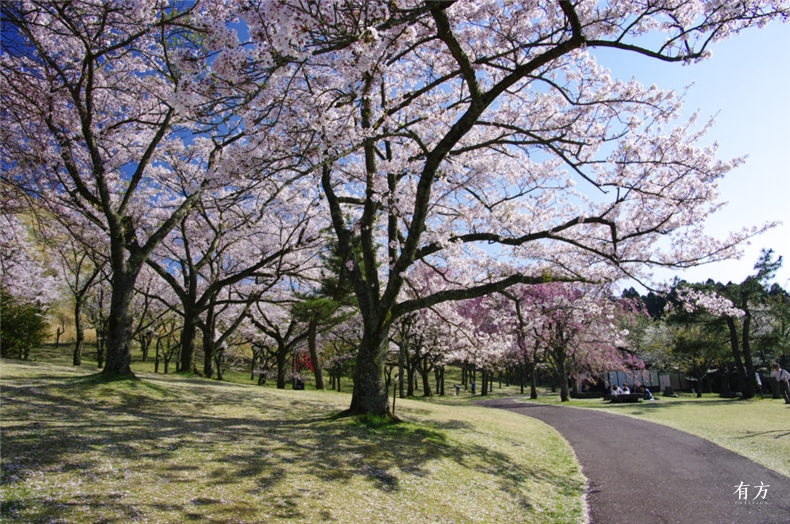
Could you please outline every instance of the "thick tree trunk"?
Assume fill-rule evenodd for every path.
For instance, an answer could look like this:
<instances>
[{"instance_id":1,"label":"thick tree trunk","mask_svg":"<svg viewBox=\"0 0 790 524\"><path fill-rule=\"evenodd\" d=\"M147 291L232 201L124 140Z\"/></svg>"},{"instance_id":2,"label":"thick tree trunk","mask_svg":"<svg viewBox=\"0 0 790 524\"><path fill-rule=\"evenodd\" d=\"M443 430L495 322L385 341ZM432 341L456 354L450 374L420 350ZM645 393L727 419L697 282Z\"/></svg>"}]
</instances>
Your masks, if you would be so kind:
<instances>
[{"instance_id":1,"label":"thick tree trunk","mask_svg":"<svg viewBox=\"0 0 790 524\"><path fill-rule=\"evenodd\" d=\"M558 354L557 365L557 371L560 384L561 402L566 402L570 400L569 390L568 383L568 376L566 362L564 353L559 355Z\"/></svg>"},{"instance_id":2,"label":"thick tree trunk","mask_svg":"<svg viewBox=\"0 0 790 524\"><path fill-rule=\"evenodd\" d=\"M256 366L258 356L258 352L253 348L252 351L252 355L250 371L250 380L254 380L255 376Z\"/></svg>"},{"instance_id":3,"label":"thick tree trunk","mask_svg":"<svg viewBox=\"0 0 790 524\"><path fill-rule=\"evenodd\" d=\"M224 352L224 346L221 346L215 349L214 356L216 372L216 379L220 381L223 380L223 374Z\"/></svg>"},{"instance_id":4,"label":"thick tree trunk","mask_svg":"<svg viewBox=\"0 0 790 524\"><path fill-rule=\"evenodd\" d=\"M382 326L377 326L367 318L354 372L354 384L352 398L349 413L354 414L371 414L384 416L389 413L388 397L383 378L384 364L386 354L388 347L389 324Z\"/></svg>"},{"instance_id":5,"label":"thick tree trunk","mask_svg":"<svg viewBox=\"0 0 790 524\"><path fill-rule=\"evenodd\" d=\"M753 380L748 377L740 349L740 341L738 332L735 321L732 317L727 317L727 323L729 334L731 350L735 364L736 371L738 378L738 388L745 398L750 398L754 396L754 391L752 386L751 390L751 395L747 397L747 392L749 385Z\"/></svg>"},{"instance_id":6,"label":"thick tree trunk","mask_svg":"<svg viewBox=\"0 0 790 524\"><path fill-rule=\"evenodd\" d=\"M436 382L436 391L439 396L445 396L444 366L436 366L434 369L435 378Z\"/></svg>"},{"instance_id":7,"label":"thick tree trunk","mask_svg":"<svg viewBox=\"0 0 790 524\"><path fill-rule=\"evenodd\" d=\"M108 323L107 343L106 347L107 353L103 374L109 376L135 376L130 367L131 361L132 321L131 306L137 271L127 271L123 272L113 268L115 272L112 278L112 291L110 313Z\"/></svg>"},{"instance_id":8,"label":"thick tree trunk","mask_svg":"<svg viewBox=\"0 0 790 524\"><path fill-rule=\"evenodd\" d=\"M204 357L203 368L203 374L207 379L213 376L214 368L213 370L215 352L216 350L214 340L214 331L207 326L203 331L203 338L202 336L203 344Z\"/></svg>"},{"instance_id":9,"label":"thick tree trunk","mask_svg":"<svg viewBox=\"0 0 790 524\"><path fill-rule=\"evenodd\" d=\"M422 368L420 374L422 379L423 389L423 397L428 397L432 396L432 392L430 384L430 370L428 369Z\"/></svg>"},{"instance_id":10,"label":"thick tree trunk","mask_svg":"<svg viewBox=\"0 0 790 524\"><path fill-rule=\"evenodd\" d=\"M103 287L99 287L98 308L98 312L94 320L94 325L96 329L97 363L98 369L103 369L105 357L105 348L107 343L108 321L104 314L104 292Z\"/></svg>"},{"instance_id":11,"label":"thick tree trunk","mask_svg":"<svg viewBox=\"0 0 790 524\"><path fill-rule=\"evenodd\" d=\"M203 374L206 378L211 378L214 372L213 367L216 348L215 349L216 331L215 299L213 294L209 305L206 309L206 315L205 322L202 329L203 333L203 349L204 353Z\"/></svg>"},{"instance_id":12,"label":"thick tree trunk","mask_svg":"<svg viewBox=\"0 0 790 524\"><path fill-rule=\"evenodd\" d=\"M406 378L406 396L409 397L414 396L415 388L415 370L416 366L413 359L407 359Z\"/></svg>"},{"instance_id":13,"label":"thick tree trunk","mask_svg":"<svg viewBox=\"0 0 790 524\"><path fill-rule=\"evenodd\" d=\"M105 350L107 338L106 335L106 330L104 330L102 336L97 336L97 367L103 370L105 358Z\"/></svg>"},{"instance_id":14,"label":"thick tree trunk","mask_svg":"<svg viewBox=\"0 0 790 524\"><path fill-rule=\"evenodd\" d=\"M743 392L744 398L753 398L756 393L756 374L751 353L750 338L751 314L747 311L742 323L742 346L745 369L745 378Z\"/></svg>"},{"instance_id":15,"label":"thick tree trunk","mask_svg":"<svg viewBox=\"0 0 790 524\"><path fill-rule=\"evenodd\" d=\"M184 320L180 338L181 355L180 356L180 370L187 373L194 372L195 368L195 344L197 317L197 313L185 308L184 315Z\"/></svg>"},{"instance_id":16,"label":"thick tree trunk","mask_svg":"<svg viewBox=\"0 0 790 524\"><path fill-rule=\"evenodd\" d=\"M73 355L73 366L81 366L82 353L84 344L84 331L81 319L82 302L79 296L75 301L74 310L75 318L74 322L75 328L75 345Z\"/></svg>"},{"instance_id":17,"label":"thick tree trunk","mask_svg":"<svg viewBox=\"0 0 790 524\"><path fill-rule=\"evenodd\" d=\"M488 388L489 374L486 368L482 368L481 371L481 382L480 395L485 397L488 393Z\"/></svg>"},{"instance_id":18,"label":"thick tree trunk","mask_svg":"<svg viewBox=\"0 0 790 524\"><path fill-rule=\"evenodd\" d=\"M538 398L537 391L537 379L536 366L533 362L529 367L530 381L530 398L534 400Z\"/></svg>"},{"instance_id":19,"label":"thick tree trunk","mask_svg":"<svg viewBox=\"0 0 790 524\"><path fill-rule=\"evenodd\" d=\"M276 356L277 368L277 389L285 389L286 385L286 369L288 350L287 346L279 340L278 343L278 348Z\"/></svg>"},{"instance_id":20,"label":"thick tree trunk","mask_svg":"<svg viewBox=\"0 0 790 524\"><path fill-rule=\"evenodd\" d=\"M148 358L151 344L153 340L154 334L152 331L148 330L140 337L141 350L142 354L142 362L146 362Z\"/></svg>"},{"instance_id":21,"label":"thick tree trunk","mask_svg":"<svg viewBox=\"0 0 790 524\"><path fill-rule=\"evenodd\" d=\"M317 333L318 320L316 316L313 316L310 321L308 328L308 348L314 375L315 385L316 389L321 390L325 389L321 364L319 360L316 341Z\"/></svg>"}]
</instances>

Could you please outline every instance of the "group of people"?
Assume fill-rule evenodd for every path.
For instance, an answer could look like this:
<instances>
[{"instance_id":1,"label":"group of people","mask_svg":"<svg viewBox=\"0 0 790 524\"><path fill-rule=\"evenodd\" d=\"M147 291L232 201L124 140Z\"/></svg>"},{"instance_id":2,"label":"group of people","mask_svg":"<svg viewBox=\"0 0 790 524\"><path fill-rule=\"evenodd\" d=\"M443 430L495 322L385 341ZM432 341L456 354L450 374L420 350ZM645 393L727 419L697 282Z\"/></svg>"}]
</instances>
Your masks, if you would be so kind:
<instances>
[{"instance_id":1,"label":"group of people","mask_svg":"<svg viewBox=\"0 0 790 524\"><path fill-rule=\"evenodd\" d=\"M629 387L626 382L622 387L613 384L608 387L605 398L612 399L622 395L628 395L634 393L638 394L646 400L655 400L650 390L644 386L636 386L633 391ZM786 404L790 404L790 372L784 369L777 363L773 365L771 376L775 378L778 384L780 396L783 398Z\"/></svg>"},{"instance_id":2,"label":"group of people","mask_svg":"<svg viewBox=\"0 0 790 524\"><path fill-rule=\"evenodd\" d=\"M650 390L643 385L635 386L633 392L629 387L627 383L624 383L622 387L617 385L610 385L607 393L609 398L614 398L623 395L637 394L646 400L655 400Z\"/></svg>"}]
</instances>

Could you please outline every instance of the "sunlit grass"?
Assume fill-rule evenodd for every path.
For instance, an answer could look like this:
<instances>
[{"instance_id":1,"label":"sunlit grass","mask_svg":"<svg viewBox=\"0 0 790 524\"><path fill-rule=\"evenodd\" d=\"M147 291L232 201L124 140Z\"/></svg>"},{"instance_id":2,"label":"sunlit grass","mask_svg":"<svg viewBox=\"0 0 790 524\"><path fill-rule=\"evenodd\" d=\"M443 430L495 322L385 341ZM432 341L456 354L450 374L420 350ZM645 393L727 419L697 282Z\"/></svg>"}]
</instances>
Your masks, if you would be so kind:
<instances>
[{"instance_id":1,"label":"sunlit grass","mask_svg":"<svg viewBox=\"0 0 790 524\"><path fill-rule=\"evenodd\" d=\"M564 404L569 406L596 409L637 418L661 424L699 436L785 475L790 477L790 408L780 399L762 398L757 397L751 400L723 399L714 394L705 394L701 398L688 394L681 394L676 397L657 396L655 401L644 401L637 404L612 404L601 399L576 399ZM544 392L539 398L539 402L560 404L559 395Z\"/></svg>"},{"instance_id":2,"label":"sunlit grass","mask_svg":"<svg viewBox=\"0 0 790 524\"><path fill-rule=\"evenodd\" d=\"M0 364L2 435L2 517L27 522L179 522L183 521L222 522L334 521L339 522L584 522L583 479L569 447L554 431L538 421L503 411L463 405L441 405L398 399L396 409L402 423L393 425L336 416L350 404L348 395L329 392L281 390L177 376L138 372L140 380L104 381L93 368L3 360Z\"/></svg>"}]
</instances>

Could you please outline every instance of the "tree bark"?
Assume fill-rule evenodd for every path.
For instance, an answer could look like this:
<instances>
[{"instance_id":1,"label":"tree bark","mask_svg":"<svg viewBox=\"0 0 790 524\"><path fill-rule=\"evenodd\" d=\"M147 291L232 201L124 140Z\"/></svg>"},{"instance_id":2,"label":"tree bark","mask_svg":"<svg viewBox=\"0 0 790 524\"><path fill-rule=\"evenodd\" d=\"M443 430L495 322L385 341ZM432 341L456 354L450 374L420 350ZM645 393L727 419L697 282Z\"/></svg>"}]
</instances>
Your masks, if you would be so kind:
<instances>
[{"instance_id":1,"label":"tree bark","mask_svg":"<svg viewBox=\"0 0 790 524\"><path fill-rule=\"evenodd\" d=\"M277 389L285 389L286 385L286 367L288 351L288 347L282 340L277 340L278 346L276 357L277 367L277 383L276 385Z\"/></svg>"},{"instance_id":2,"label":"tree bark","mask_svg":"<svg viewBox=\"0 0 790 524\"><path fill-rule=\"evenodd\" d=\"M80 297L76 297L74 308L75 320L74 319L75 329L75 345L73 355L73 366L81 366L82 353L84 344L84 329L81 320L81 316L82 302Z\"/></svg>"},{"instance_id":3,"label":"tree bark","mask_svg":"<svg viewBox=\"0 0 790 524\"><path fill-rule=\"evenodd\" d=\"M104 376L125 376L134 377L131 367L131 354L132 324L131 305L137 272L132 270L120 271L115 266L113 270L111 304L108 324L106 361L103 371Z\"/></svg>"},{"instance_id":4,"label":"tree bark","mask_svg":"<svg viewBox=\"0 0 790 524\"><path fill-rule=\"evenodd\" d=\"M142 354L142 362L146 362L148 359L151 344L153 340L154 334L151 330L147 330L140 337L141 350Z\"/></svg>"},{"instance_id":5,"label":"tree bark","mask_svg":"<svg viewBox=\"0 0 790 524\"><path fill-rule=\"evenodd\" d=\"M223 380L223 370L224 356L224 352L223 346L217 347L214 352L214 356L216 372L216 378L219 382Z\"/></svg>"},{"instance_id":6,"label":"tree bark","mask_svg":"<svg viewBox=\"0 0 790 524\"><path fill-rule=\"evenodd\" d=\"M105 353L105 349L107 341L106 335L106 331L104 331L102 336L97 337L97 368L104 369Z\"/></svg>"},{"instance_id":7,"label":"tree bark","mask_svg":"<svg viewBox=\"0 0 790 524\"><path fill-rule=\"evenodd\" d=\"M351 403L349 411L352 414L371 414L384 416L389 413L388 397L383 378L384 363L389 341L389 324L375 323L366 318L363 335L354 371L354 384Z\"/></svg>"},{"instance_id":8,"label":"tree bark","mask_svg":"<svg viewBox=\"0 0 790 524\"><path fill-rule=\"evenodd\" d=\"M415 390L415 380L416 366L413 358L407 358L406 377L406 397L410 397L414 396Z\"/></svg>"},{"instance_id":9,"label":"tree bark","mask_svg":"<svg viewBox=\"0 0 790 524\"><path fill-rule=\"evenodd\" d=\"M445 396L445 383L444 376L445 370L444 366L436 366L434 369L436 384L436 393L440 396Z\"/></svg>"},{"instance_id":10,"label":"tree bark","mask_svg":"<svg viewBox=\"0 0 790 524\"><path fill-rule=\"evenodd\" d=\"M59 348L60 338L63 334L65 331L65 326L63 321L61 321L61 323L57 326L56 331L56 335L55 348L57 349Z\"/></svg>"},{"instance_id":11,"label":"tree bark","mask_svg":"<svg viewBox=\"0 0 790 524\"><path fill-rule=\"evenodd\" d=\"M747 309L744 317L742 327L742 347L745 370L745 377L743 391L744 398L752 398L756 395L755 372L751 351L751 347L750 342L751 314Z\"/></svg>"},{"instance_id":12,"label":"tree bark","mask_svg":"<svg viewBox=\"0 0 790 524\"><path fill-rule=\"evenodd\" d=\"M399 347L398 364L399 373L398 378L399 397L405 398L406 394L405 387L406 377L405 379L408 364L406 344L402 343Z\"/></svg>"},{"instance_id":13,"label":"tree bark","mask_svg":"<svg viewBox=\"0 0 790 524\"><path fill-rule=\"evenodd\" d=\"M430 384L430 370L425 366L421 368L420 376L421 375L423 387L423 397L428 397L432 396L432 392Z\"/></svg>"},{"instance_id":14,"label":"tree bark","mask_svg":"<svg viewBox=\"0 0 790 524\"><path fill-rule=\"evenodd\" d=\"M202 338L203 342L203 376L209 378L213 376L214 370L214 358L216 350L214 340L214 333L207 325L203 330L203 334Z\"/></svg>"},{"instance_id":15,"label":"tree bark","mask_svg":"<svg viewBox=\"0 0 790 524\"><path fill-rule=\"evenodd\" d=\"M190 308L185 308L183 326L180 339L181 350L180 361L180 370L186 373L194 372L195 368L195 345L197 318L197 313Z\"/></svg>"},{"instance_id":16,"label":"tree bark","mask_svg":"<svg viewBox=\"0 0 790 524\"><path fill-rule=\"evenodd\" d=\"M530 383L530 399L534 400L538 398L537 391L537 381L536 366L534 362L529 365Z\"/></svg>"},{"instance_id":17,"label":"tree bark","mask_svg":"<svg viewBox=\"0 0 790 524\"><path fill-rule=\"evenodd\" d=\"M319 360L316 341L318 321L317 315L314 315L310 320L308 327L308 348L314 375L315 385L316 389L321 390L325 389L321 364Z\"/></svg>"},{"instance_id":18,"label":"tree bark","mask_svg":"<svg viewBox=\"0 0 790 524\"><path fill-rule=\"evenodd\" d=\"M159 372L161 349L161 345L160 343L161 339L157 339L155 349L155 362L154 373L158 373Z\"/></svg>"},{"instance_id":19,"label":"tree bark","mask_svg":"<svg viewBox=\"0 0 790 524\"><path fill-rule=\"evenodd\" d=\"M748 386L748 382L742 356L740 349L740 343L739 336L735 320L731 317L727 317L726 321L729 333L731 351L735 364L736 372L738 376L738 386L742 394L746 397L746 389Z\"/></svg>"},{"instance_id":20,"label":"tree bark","mask_svg":"<svg viewBox=\"0 0 790 524\"><path fill-rule=\"evenodd\" d=\"M564 350L558 354L557 363L557 372L559 376L561 398L561 402L566 402L570 400L568 381L568 377L565 354L564 355Z\"/></svg>"}]
</instances>

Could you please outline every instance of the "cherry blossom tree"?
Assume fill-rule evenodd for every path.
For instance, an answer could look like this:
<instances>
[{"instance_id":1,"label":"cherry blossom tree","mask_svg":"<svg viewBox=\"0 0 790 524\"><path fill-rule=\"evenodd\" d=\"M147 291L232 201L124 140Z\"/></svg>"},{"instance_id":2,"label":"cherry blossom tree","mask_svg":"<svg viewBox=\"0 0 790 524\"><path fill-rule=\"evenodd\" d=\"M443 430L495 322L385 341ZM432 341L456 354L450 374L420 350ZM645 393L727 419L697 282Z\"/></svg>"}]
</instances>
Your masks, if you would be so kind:
<instances>
[{"instance_id":1,"label":"cherry blossom tree","mask_svg":"<svg viewBox=\"0 0 790 524\"><path fill-rule=\"evenodd\" d=\"M43 342L47 334L46 312L50 305L61 297L61 279L58 271L35 241L32 229L23 216L3 204L0 216L0 307L2 334L1 351L3 357L14 357L27 360L32 349Z\"/></svg>"},{"instance_id":2,"label":"cherry blossom tree","mask_svg":"<svg viewBox=\"0 0 790 524\"><path fill-rule=\"evenodd\" d=\"M83 309L92 289L104 276L109 260L102 248L101 231L80 215L67 208L50 203L45 210L33 199L27 199L26 207L37 248L46 252L53 265L57 265L62 291L61 306L70 308L73 316L74 338L74 346L72 360L73 365L80 367L85 340L85 327ZM65 327L57 326L57 333L61 335Z\"/></svg>"},{"instance_id":3,"label":"cherry blossom tree","mask_svg":"<svg viewBox=\"0 0 790 524\"><path fill-rule=\"evenodd\" d=\"M306 323L308 329L307 342L310 365L313 371L316 389L325 389L321 351L319 340L325 334L346 321L357 312L353 307L354 299L349 283L342 268L343 260L337 256L336 245L331 242L325 242L324 248L319 254L321 266L318 272L318 278L292 307L292 314L298 319Z\"/></svg>"},{"instance_id":4,"label":"cherry blossom tree","mask_svg":"<svg viewBox=\"0 0 790 524\"><path fill-rule=\"evenodd\" d=\"M60 296L62 283L59 278L60 274L43 255L41 247L37 246L31 226L26 224L22 216L16 213L1 213L0 218L0 285L9 295L26 302L34 302L46 307Z\"/></svg>"},{"instance_id":5,"label":"cherry blossom tree","mask_svg":"<svg viewBox=\"0 0 790 524\"><path fill-rule=\"evenodd\" d=\"M42 205L62 206L81 214L103 233L111 271L111 296L108 320L106 375L131 375L130 363L132 330L131 305L135 281L147 257L198 199L203 188L210 186L225 141L232 140L226 115L195 111L201 102L198 91L192 88L190 69L206 70L207 54L201 46L208 26L227 17L213 3L79 2L15 2L2 4L4 46L0 82L4 179ZM189 179L188 192L173 191L168 182L176 178ZM207 129L217 130L217 140L195 135ZM163 203L150 215L152 197Z\"/></svg>"},{"instance_id":6,"label":"cherry blossom tree","mask_svg":"<svg viewBox=\"0 0 790 524\"><path fill-rule=\"evenodd\" d=\"M447 361L448 345L455 339L450 335L453 327L447 322L433 309L425 309L401 317L395 322L391 339L399 348L398 366L401 371L399 378L399 394L401 398L414 395L415 377L418 373L422 383L422 396L432 396L433 390L430 384L430 376L433 371L436 379L436 393L443 396L443 369Z\"/></svg>"},{"instance_id":7,"label":"cherry blossom tree","mask_svg":"<svg viewBox=\"0 0 790 524\"><path fill-rule=\"evenodd\" d=\"M513 334L513 342L510 346L506 358L514 364L515 368L519 370L521 394L524 393L525 381L528 377L530 384L530 399L537 399L537 372L539 361L539 341L531 327L535 319L529 315L530 296L521 288L512 289L501 291L499 295L498 306L500 311L507 312L508 322L503 329Z\"/></svg>"},{"instance_id":8,"label":"cherry blossom tree","mask_svg":"<svg viewBox=\"0 0 790 524\"><path fill-rule=\"evenodd\" d=\"M176 313L169 311L157 318L156 324L153 327L154 331L155 357L154 372L158 373L161 365L165 374L169 373L170 363L176 358L176 366L178 370L178 355L180 351L180 337L179 332L182 328L181 320Z\"/></svg>"},{"instance_id":9,"label":"cherry blossom tree","mask_svg":"<svg viewBox=\"0 0 790 524\"><path fill-rule=\"evenodd\" d=\"M450 361L463 362L472 373L481 372L480 394L485 396L490 388L494 371L503 369L508 354L516 343L514 332L509 329L510 319L500 310L495 294L462 301L452 306L456 314L455 320L443 307L442 320L453 326L452 335L454 340L447 345L453 349L446 359Z\"/></svg>"},{"instance_id":10,"label":"cherry blossom tree","mask_svg":"<svg viewBox=\"0 0 790 524\"><path fill-rule=\"evenodd\" d=\"M311 273L319 236L311 219L317 211L315 203L304 199L305 193L298 180L280 180L273 174L266 176L258 172L243 185L205 191L201 199L171 232L147 262L170 285L179 301L171 306L182 315L184 323L181 335L181 371L192 372L194 367L196 329L202 329L204 358L203 372L207 377L212 375L213 349L216 341L216 322L222 310L236 304L250 305L287 276L297 274L307 278ZM242 308L234 320L228 320L227 325L237 325L246 312Z\"/></svg>"},{"instance_id":11,"label":"cherry blossom tree","mask_svg":"<svg viewBox=\"0 0 790 524\"><path fill-rule=\"evenodd\" d=\"M716 160L714 147L698 146L708 127L677 121L680 100L668 91L613 79L595 60L599 48L670 62L689 63L705 58L715 41L788 14L787 2L601 2L565 0L519 3L452 1L421 2L245 0L241 2L201 2L161 6L143 3L4 3L2 16L18 43L2 56L2 133L4 177L40 200L61 203L81 212L105 232L111 257L112 289L107 374L129 374L130 299L135 278L154 249L185 216L206 188L234 185L238 173L225 151L230 144L243 144L251 157L283 162L319 190L363 319L350 413L387 413L383 368L392 323L401 316L450 300L474 299L519 284L539 284L551 281L605 281L622 277L649 278L650 267L685 267L731 255L739 242L760 228L717 241L702 234L705 218L718 209L715 184L736 162ZM402 293L417 268L433 269L446 283L413 298ZM152 198L162 203L150 216Z\"/></svg>"},{"instance_id":12,"label":"cherry blossom tree","mask_svg":"<svg viewBox=\"0 0 790 524\"><path fill-rule=\"evenodd\" d=\"M322 357L323 367L330 376L330 389L341 391L341 379L353 369L353 364L357 357L360 340L359 336L362 326L362 317L355 309L346 307L342 315L343 321L339 324L332 326L332 329L321 334L318 342L322 348Z\"/></svg>"},{"instance_id":13,"label":"cherry blossom tree","mask_svg":"<svg viewBox=\"0 0 790 524\"><path fill-rule=\"evenodd\" d=\"M264 108L275 94L290 101L278 117L319 175L325 202L364 320L350 413L385 413L388 405L382 377L391 324L398 317L443 301L473 298L520 283L571 280L609 280L625 276L648 279L650 267L685 267L731 255L739 241L756 231L750 230L716 242L702 233L703 220L718 208L715 183L738 162L716 160L714 147L697 146L707 127L676 120L680 100L671 92L615 79L595 61L596 48L612 50L666 62L689 63L706 58L713 42L787 14L785 2L610 2L570 1L513 3L448 1L395 3L378 1L332 3L264 0L246 3L240 12L259 63L281 65L260 95ZM413 300L400 294L414 267L454 268L449 285Z\"/></svg>"},{"instance_id":14,"label":"cherry blossom tree","mask_svg":"<svg viewBox=\"0 0 790 524\"><path fill-rule=\"evenodd\" d=\"M276 380L277 388L284 389L286 384L287 374L287 362L294 357L295 350L305 343L309 333L306 325L291 314L292 301L285 297L285 300L276 302L257 302L251 312L249 319L252 324L273 341L273 344L261 344L262 348L269 348L276 365Z\"/></svg>"},{"instance_id":15,"label":"cherry blossom tree","mask_svg":"<svg viewBox=\"0 0 790 524\"><path fill-rule=\"evenodd\" d=\"M85 338L85 334L82 310L87 296L92 287L101 276L103 261L73 237L64 235L59 238L52 239L49 245L57 253L65 284L73 299L73 307L75 338L72 362L74 366L80 366L82 362L82 355ZM50 234L58 229L55 224L51 224L41 233Z\"/></svg>"},{"instance_id":16,"label":"cherry blossom tree","mask_svg":"<svg viewBox=\"0 0 790 524\"><path fill-rule=\"evenodd\" d=\"M154 270L148 266L144 266L141 270L135 285L135 294L131 304L133 321L132 328L133 338L138 342L140 349L142 362L147 361L151 347L154 343L164 318L174 313L170 304L174 301L173 292Z\"/></svg>"},{"instance_id":17,"label":"cherry blossom tree","mask_svg":"<svg viewBox=\"0 0 790 524\"><path fill-rule=\"evenodd\" d=\"M628 369L643 369L644 365L633 353L622 351L627 345L627 330L621 327L623 317L638 313L631 308L627 299L616 299L602 287L574 284L549 283L520 289L520 313L530 320L528 326L537 346L542 352L559 379L562 402L570 400L568 378L582 373L594 375L609 371L622 371Z\"/></svg>"}]
</instances>

